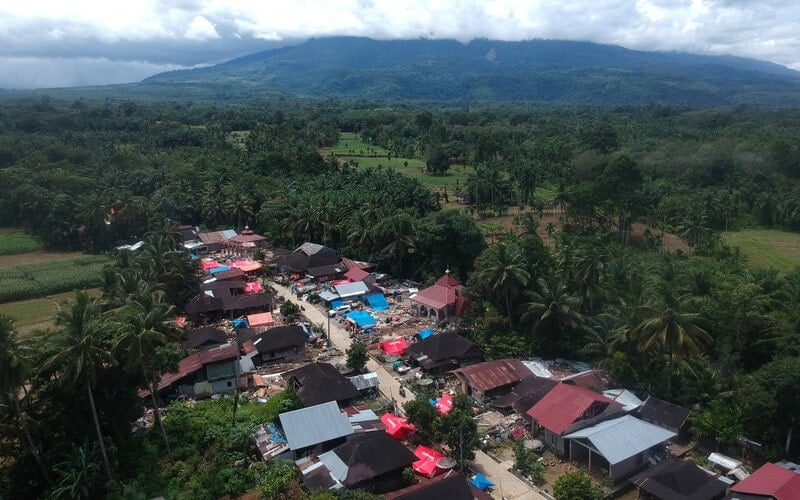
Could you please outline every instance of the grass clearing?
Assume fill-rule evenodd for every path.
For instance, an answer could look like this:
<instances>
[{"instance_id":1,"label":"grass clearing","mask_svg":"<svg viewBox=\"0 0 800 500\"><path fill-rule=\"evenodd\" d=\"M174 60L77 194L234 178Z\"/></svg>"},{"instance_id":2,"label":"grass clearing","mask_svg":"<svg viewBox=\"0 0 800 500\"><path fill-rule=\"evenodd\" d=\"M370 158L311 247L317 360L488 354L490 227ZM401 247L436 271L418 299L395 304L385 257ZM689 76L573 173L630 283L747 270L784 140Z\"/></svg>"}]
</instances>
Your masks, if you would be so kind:
<instances>
[{"instance_id":1,"label":"grass clearing","mask_svg":"<svg viewBox=\"0 0 800 500\"><path fill-rule=\"evenodd\" d=\"M800 266L800 234L776 230L753 229L723 233L724 241L733 247L739 247L741 251L748 259L750 265L763 268L773 268L782 273L788 273Z\"/></svg>"},{"instance_id":2,"label":"grass clearing","mask_svg":"<svg viewBox=\"0 0 800 500\"><path fill-rule=\"evenodd\" d=\"M0 228L0 256L22 254L35 251L41 249L42 245L38 240L27 234L22 229L4 228Z\"/></svg>"},{"instance_id":3,"label":"grass clearing","mask_svg":"<svg viewBox=\"0 0 800 500\"><path fill-rule=\"evenodd\" d=\"M37 328L45 328L53 326L53 319L56 312L57 305L62 303L73 297L74 292L64 292L64 293L53 295L47 298L39 298L0 304L0 313L8 316L14 319L16 324L17 330L22 334L27 334ZM87 293L92 297L96 297L101 294L98 288L87 289Z\"/></svg>"}]
</instances>

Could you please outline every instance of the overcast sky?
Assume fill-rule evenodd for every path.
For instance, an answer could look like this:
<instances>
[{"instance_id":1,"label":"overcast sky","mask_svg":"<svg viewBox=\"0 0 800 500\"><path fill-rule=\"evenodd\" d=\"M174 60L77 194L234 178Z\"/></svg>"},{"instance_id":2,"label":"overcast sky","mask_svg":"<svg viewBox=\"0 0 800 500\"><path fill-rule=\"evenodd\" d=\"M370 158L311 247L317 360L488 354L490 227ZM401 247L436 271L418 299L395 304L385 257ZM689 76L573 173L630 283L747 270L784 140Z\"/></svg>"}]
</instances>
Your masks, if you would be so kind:
<instances>
[{"instance_id":1,"label":"overcast sky","mask_svg":"<svg viewBox=\"0 0 800 500\"><path fill-rule=\"evenodd\" d=\"M401 38L451 38L466 42L475 37L503 40L552 39L577 40L619 45L632 49L734 55L772 61L800 71L800 0L355 0L0 0L0 88L52 87L131 82L162 71L215 63L312 37L347 35L384 39Z\"/></svg>"}]
</instances>

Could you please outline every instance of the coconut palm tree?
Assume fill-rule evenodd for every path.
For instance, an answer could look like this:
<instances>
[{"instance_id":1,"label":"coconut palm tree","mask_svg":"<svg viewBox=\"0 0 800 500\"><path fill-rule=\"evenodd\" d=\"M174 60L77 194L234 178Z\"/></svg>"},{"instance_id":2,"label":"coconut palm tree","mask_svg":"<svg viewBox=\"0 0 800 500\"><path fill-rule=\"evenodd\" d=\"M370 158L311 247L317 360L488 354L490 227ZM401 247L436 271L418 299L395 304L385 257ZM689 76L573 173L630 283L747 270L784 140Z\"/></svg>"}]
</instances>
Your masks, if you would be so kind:
<instances>
[{"instance_id":1,"label":"coconut palm tree","mask_svg":"<svg viewBox=\"0 0 800 500\"><path fill-rule=\"evenodd\" d=\"M687 360L693 355L704 352L713 342L712 337L702 328L698 324L699 314L682 312L678 309L668 307L661 309L650 306L642 306L636 311L632 325L628 328L627 337L635 343L640 352L648 352L665 355L667 362L668 380L667 393L671 390L672 378L676 363Z\"/></svg>"},{"instance_id":2,"label":"coconut palm tree","mask_svg":"<svg viewBox=\"0 0 800 500\"><path fill-rule=\"evenodd\" d=\"M528 291L526 294L530 301L521 306L522 311L521 320L532 324L532 335L538 336L548 332L550 338L555 339L576 328L584 322L584 317L579 313L580 299L569 293L565 281L558 276L554 275L547 278L539 278L536 283L537 291Z\"/></svg>"},{"instance_id":3,"label":"coconut palm tree","mask_svg":"<svg viewBox=\"0 0 800 500\"><path fill-rule=\"evenodd\" d=\"M5 315L0 315L0 393L8 393L29 447L44 477L48 482L53 483L50 475L42 460L40 453L31 436L27 423L26 415L23 411L18 396L19 389L25 384L30 368L30 346L18 337L13 320Z\"/></svg>"},{"instance_id":4,"label":"coconut palm tree","mask_svg":"<svg viewBox=\"0 0 800 500\"><path fill-rule=\"evenodd\" d=\"M503 242L489 247L479 259L475 276L476 281L482 284L491 294L505 302L509 326L513 326L512 301L517 298L530 281L530 275L526 268L524 257L517 246L507 242Z\"/></svg>"},{"instance_id":5,"label":"coconut palm tree","mask_svg":"<svg viewBox=\"0 0 800 500\"><path fill-rule=\"evenodd\" d=\"M96 316L95 302L84 291L75 291L75 297L57 312L56 317L57 328L52 338L54 345L59 346L60 350L46 360L42 367L43 371L53 371L58 374L59 382L83 388L88 396L90 408L107 477L112 478L110 466L96 408L93 389L104 369L116 363L111 353L102 346L102 328Z\"/></svg>"},{"instance_id":6,"label":"coconut palm tree","mask_svg":"<svg viewBox=\"0 0 800 500\"><path fill-rule=\"evenodd\" d=\"M170 460L173 459L168 437L161 418L157 398L157 378L150 376L154 371L151 364L157 348L166 345L169 340L174 340L177 335L171 319L175 308L167 302L163 291L149 289L121 308L114 311L115 315L112 324L118 335L113 351L116 358L125 361L128 366L141 370L141 374L151 397L156 422L160 428Z\"/></svg>"}]
</instances>

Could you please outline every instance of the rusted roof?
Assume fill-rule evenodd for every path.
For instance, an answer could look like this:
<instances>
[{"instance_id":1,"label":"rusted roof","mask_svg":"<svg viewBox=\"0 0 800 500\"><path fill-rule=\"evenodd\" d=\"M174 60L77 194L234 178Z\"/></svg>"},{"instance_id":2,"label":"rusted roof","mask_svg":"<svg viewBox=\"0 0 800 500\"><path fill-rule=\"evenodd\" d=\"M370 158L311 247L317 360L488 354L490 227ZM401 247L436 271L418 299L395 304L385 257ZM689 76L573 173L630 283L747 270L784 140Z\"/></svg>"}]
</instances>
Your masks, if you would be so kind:
<instances>
[{"instance_id":1,"label":"rusted roof","mask_svg":"<svg viewBox=\"0 0 800 500\"><path fill-rule=\"evenodd\" d=\"M359 268L350 268L343 276L355 282L359 281L363 281L369 274L369 273Z\"/></svg>"},{"instance_id":2,"label":"rusted roof","mask_svg":"<svg viewBox=\"0 0 800 500\"><path fill-rule=\"evenodd\" d=\"M524 378L532 374L530 371L520 360L514 359L505 359L485 362L454 370L453 373L460 379L464 381L472 388L484 392L512 384L517 383Z\"/></svg>"},{"instance_id":3,"label":"rusted roof","mask_svg":"<svg viewBox=\"0 0 800 500\"><path fill-rule=\"evenodd\" d=\"M582 387L597 392L601 392L613 387L614 383L604 370L594 369L567 376L561 379L562 382Z\"/></svg>"},{"instance_id":4,"label":"rusted roof","mask_svg":"<svg viewBox=\"0 0 800 500\"><path fill-rule=\"evenodd\" d=\"M245 274L243 270L239 268L232 268L227 270L216 273L214 276L218 281L232 280L236 280L241 281Z\"/></svg>"},{"instance_id":5,"label":"rusted roof","mask_svg":"<svg viewBox=\"0 0 800 500\"><path fill-rule=\"evenodd\" d=\"M356 269L365 270L374 267L374 264L368 263L370 262L359 261L347 258L342 258L342 261L349 270Z\"/></svg>"},{"instance_id":6,"label":"rusted roof","mask_svg":"<svg viewBox=\"0 0 800 500\"><path fill-rule=\"evenodd\" d=\"M164 373L159 381L158 388L160 390L183 378L200 370L204 366L218 362L236 358L237 354L237 346L234 344L227 344L220 347L196 353L185 358L179 361L178 366L178 371L174 373Z\"/></svg>"}]
</instances>

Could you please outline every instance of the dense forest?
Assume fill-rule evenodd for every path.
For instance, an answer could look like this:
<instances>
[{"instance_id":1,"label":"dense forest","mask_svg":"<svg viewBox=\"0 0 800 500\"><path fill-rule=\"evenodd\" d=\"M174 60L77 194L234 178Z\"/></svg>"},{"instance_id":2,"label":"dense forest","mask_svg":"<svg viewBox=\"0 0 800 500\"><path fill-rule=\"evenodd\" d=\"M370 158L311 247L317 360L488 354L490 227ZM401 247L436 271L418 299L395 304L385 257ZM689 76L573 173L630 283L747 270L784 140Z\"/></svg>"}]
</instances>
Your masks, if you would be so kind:
<instances>
[{"instance_id":1,"label":"dense forest","mask_svg":"<svg viewBox=\"0 0 800 500\"><path fill-rule=\"evenodd\" d=\"M353 258L369 260L397 278L429 283L447 268L466 283L475 304L459 328L492 358L537 356L580 359L605 368L625 387L694 408L693 433L708 448L734 446L740 435L762 443L762 458L800 457L792 435L800 407L800 388L794 378L800 367L800 271L785 273L755 267L719 236L724 231L756 227L800 231L800 111L749 107L703 109L655 106L609 108L517 106L423 108L409 103L389 109L379 103L279 99L243 105L117 100L62 100L45 96L0 102L0 226L24 227L50 248L103 252L144 238L148 245L134 258L122 253L105 272L98 300L80 293L60 311L55 328L23 340L5 317L0 321L1 439L16 458L0 469L0 489L13 498L116 495L215 498L254 486L256 473L228 467L244 456L250 423L292 406L292 394L266 408L245 405L225 436L204 431L177 405L164 423L170 436L186 445L172 450L156 431L143 438L130 435L130 423L142 414L135 387L152 385L152 376L177 362L168 340L176 333L160 329L194 291L188 256L179 250L169 227L182 222L209 229L250 227L267 236L275 247L293 248L306 240L326 244ZM436 187L384 165L364 166L323 153L346 132L394 157L423 160L430 173L444 178L455 167L469 174L463 183ZM486 235L480 219L513 214L514 224ZM667 252L662 242L670 234L685 241L685 250ZM211 404L205 419L218 422L230 417ZM470 195L469 206L454 205L458 193ZM644 224L644 234L634 234L633 224Z\"/></svg>"}]
</instances>

